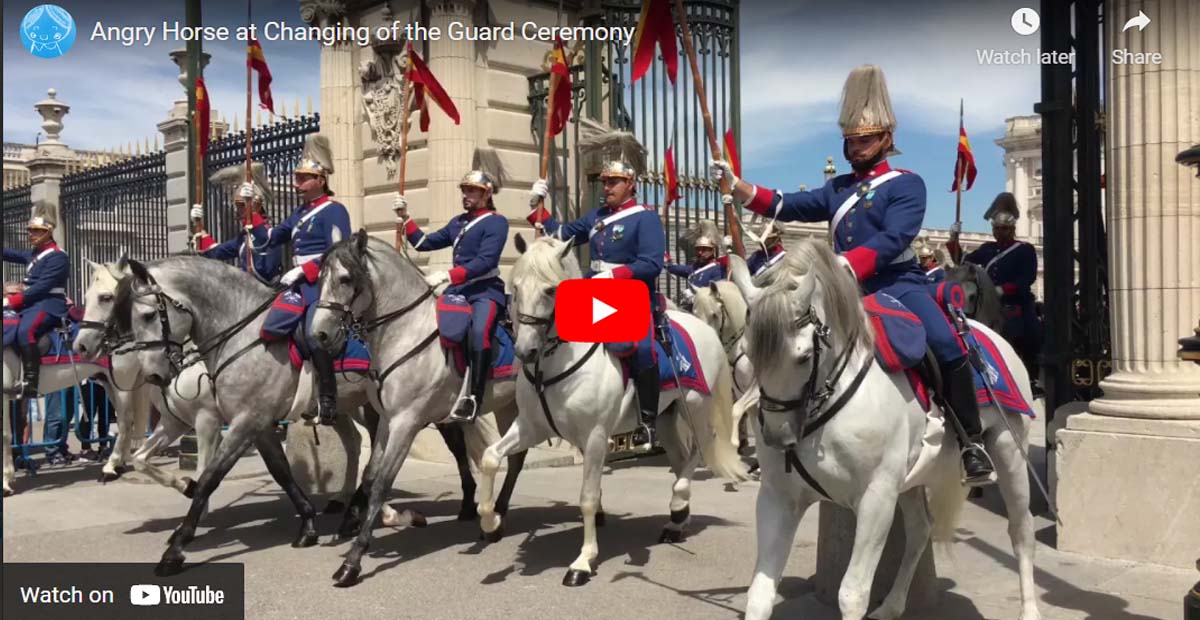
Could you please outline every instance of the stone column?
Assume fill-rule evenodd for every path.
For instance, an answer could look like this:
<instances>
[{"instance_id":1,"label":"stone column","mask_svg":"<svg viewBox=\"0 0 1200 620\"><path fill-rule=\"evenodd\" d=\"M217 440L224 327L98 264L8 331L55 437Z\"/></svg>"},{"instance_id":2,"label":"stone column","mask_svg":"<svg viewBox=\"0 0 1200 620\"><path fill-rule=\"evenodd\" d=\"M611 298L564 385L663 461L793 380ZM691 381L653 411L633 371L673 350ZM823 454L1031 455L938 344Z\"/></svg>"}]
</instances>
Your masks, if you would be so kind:
<instances>
[{"instance_id":1,"label":"stone column","mask_svg":"<svg viewBox=\"0 0 1200 620\"><path fill-rule=\"evenodd\" d=\"M57 225L53 233L55 241L61 245L65 245L65 228L62 224L60 205L61 181L66 171L67 165L73 154L67 145L61 142L60 135L63 128L62 118L70 111L70 106L56 98L57 92L53 87L47 90L47 98L35 104L35 109L43 119L41 126L47 138L38 144L35 155L26 165L30 173L30 195L33 206L43 202L52 211L45 215Z\"/></svg>"},{"instance_id":2,"label":"stone column","mask_svg":"<svg viewBox=\"0 0 1200 620\"><path fill-rule=\"evenodd\" d=\"M1175 154L1200 140L1200 43L1193 34L1200 30L1200 7L1190 0L1163 0L1152 4L1137 0L1106 0L1105 11L1109 39L1115 49L1162 53L1162 65L1113 65L1109 77L1107 154L1107 216L1114 373L1100 384L1105 394L1089 404L1088 413L1072 417L1057 435L1059 468L1058 501L1063 523L1059 533L1060 549L1109 557L1190 567L1200 542L1200 488L1195 483L1195 463L1200 462L1200 366L1175 359L1176 340L1191 331L1200 306L1200 181L1174 162ZM1120 32L1121 25L1142 10L1153 11L1154 24L1143 31Z\"/></svg>"},{"instance_id":3,"label":"stone column","mask_svg":"<svg viewBox=\"0 0 1200 620\"><path fill-rule=\"evenodd\" d=\"M363 196L361 126L363 109L357 69L360 49L356 43L339 43L331 46L320 44L319 76L320 84L320 133L329 138L333 155L334 173L329 180L336 199L348 208L353 230L363 224ZM301 19L312 25L326 27L351 22L343 2L301 2Z\"/></svg>"},{"instance_id":4,"label":"stone column","mask_svg":"<svg viewBox=\"0 0 1200 620\"><path fill-rule=\"evenodd\" d=\"M190 249L189 206L189 188L196 172L189 167L188 144L191 129L188 120L188 108L187 93L188 85L186 48L170 51L169 56L180 72L177 79L182 89L181 97L174 101L166 119L157 124L157 128L164 138L166 182L167 242L168 253L177 254L186 252ZM212 56L202 51L200 59L201 73Z\"/></svg>"},{"instance_id":5,"label":"stone column","mask_svg":"<svg viewBox=\"0 0 1200 620\"><path fill-rule=\"evenodd\" d=\"M428 106L431 116L428 138L428 162L429 230L437 230L461 212L461 193L457 184L470 168L473 152L477 144L477 129L475 43L468 41L454 41L445 36L441 40L431 41L428 46L428 65L453 101L462 121L457 126L431 101ZM446 32L451 22L473 24L474 0L439 0L430 3L430 25ZM434 270L450 268L450 252L438 252L430 256L430 269Z\"/></svg>"}]
</instances>

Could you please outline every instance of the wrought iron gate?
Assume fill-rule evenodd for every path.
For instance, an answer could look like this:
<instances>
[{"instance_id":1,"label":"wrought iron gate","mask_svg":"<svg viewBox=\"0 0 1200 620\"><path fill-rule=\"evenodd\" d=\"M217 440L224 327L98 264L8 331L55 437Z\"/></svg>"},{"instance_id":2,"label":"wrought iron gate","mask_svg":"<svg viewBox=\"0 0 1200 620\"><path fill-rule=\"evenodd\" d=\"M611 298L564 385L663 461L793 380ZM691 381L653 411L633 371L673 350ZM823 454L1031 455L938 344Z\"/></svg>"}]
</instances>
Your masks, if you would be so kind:
<instances>
[{"instance_id":1,"label":"wrought iron gate","mask_svg":"<svg viewBox=\"0 0 1200 620\"><path fill-rule=\"evenodd\" d=\"M25 185L4 190L2 207L3 223L3 243L5 248L23 248L27 246L25 235L25 226L32 213L31 194L31 185ZM21 281L25 275L25 266L13 263L3 262L3 282Z\"/></svg>"},{"instance_id":2,"label":"wrought iron gate","mask_svg":"<svg viewBox=\"0 0 1200 620\"><path fill-rule=\"evenodd\" d=\"M90 276L87 262L114 262L124 250L131 258L145 260L167 257L167 235L165 151L160 152L134 157L109 165L83 171L63 177L61 188L60 211L65 247L72 264L71 277L67 287L71 297L81 304Z\"/></svg>"},{"instance_id":3,"label":"wrought iron gate","mask_svg":"<svg viewBox=\"0 0 1200 620\"><path fill-rule=\"evenodd\" d=\"M589 42L583 45L583 62L572 67L573 121L555 140L556 165L551 167L551 208L559 218L574 218L599 205L599 185L592 179L585 179L575 163L578 159L579 115L604 121L611 126L633 132L647 149L649 170L642 171L638 186L639 200L663 213L669 251L677 262L688 261L677 245L677 238L696 221L708 219L725 226L718 188L707 177L709 150L703 119L693 86L692 70L681 42L678 46L679 70L673 86L660 59L655 62L646 76L631 86L632 47L619 42ZM685 9L718 139L730 128L739 136L738 0L684 0ZM641 0L603 0L600 11L584 19L586 26L636 26L641 6ZM549 85L549 73L531 76L529 100L532 110L535 141L541 146ZM673 144L681 198L663 212L665 192L664 152ZM679 281L664 275L664 292L676 297Z\"/></svg>"}]
</instances>

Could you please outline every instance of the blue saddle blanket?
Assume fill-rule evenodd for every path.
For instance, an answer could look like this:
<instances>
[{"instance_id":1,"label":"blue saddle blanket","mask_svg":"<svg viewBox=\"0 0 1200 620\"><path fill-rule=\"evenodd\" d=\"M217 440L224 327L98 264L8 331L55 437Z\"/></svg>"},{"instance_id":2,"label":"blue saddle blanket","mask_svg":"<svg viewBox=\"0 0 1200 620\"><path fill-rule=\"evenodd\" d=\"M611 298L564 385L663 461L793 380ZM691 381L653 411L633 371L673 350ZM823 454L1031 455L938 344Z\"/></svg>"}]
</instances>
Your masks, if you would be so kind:
<instances>
[{"instance_id":1,"label":"blue saddle blanket","mask_svg":"<svg viewBox=\"0 0 1200 620\"><path fill-rule=\"evenodd\" d=\"M863 298L864 308L875 333L875 357L879 364L890 373L914 367L923 359L926 349L926 333L919 318L896 299L884 293L877 293Z\"/></svg>"},{"instance_id":2,"label":"blue saddle blanket","mask_svg":"<svg viewBox=\"0 0 1200 620\"><path fill-rule=\"evenodd\" d=\"M517 369L514 342L507 329L497 324L491 344L493 348L491 378L496 379L506 378L514 375ZM464 375L467 367L466 349L462 343L449 343L443 338L441 343L454 365L455 370L460 376Z\"/></svg>"},{"instance_id":3,"label":"blue saddle blanket","mask_svg":"<svg viewBox=\"0 0 1200 620\"><path fill-rule=\"evenodd\" d=\"M370 368L370 356L366 345L352 334L347 340L343 354L334 361L334 372L367 372ZM294 369L300 369L305 361L311 358L305 346L299 346L295 339L290 339L289 344L289 356Z\"/></svg>"},{"instance_id":4,"label":"blue saddle blanket","mask_svg":"<svg viewBox=\"0 0 1200 620\"><path fill-rule=\"evenodd\" d=\"M1000 405L1007 411L1014 411L1036 418L1035 412L1022 395L1011 372L994 343L987 335L979 331L971 331L968 335L969 345L977 349L980 353L987 367L985 373L973 372L978 403L981 407L993 404L984 384L985 380L989 383Z\"/></svg>"},{"instance_id":5,"label":"blue saddle blanket","mask_svg":"<svg viewBox=\"0 0 1200 620\"><path fill-rule=\"evenodd\" d=\"M652 339L655 349L655 357L657 361L662 391L683 387L705 394L710 394L711 390L702 369L699 364L695 345L690 336L677 322L670 320L669 327L671 346L671 358L667 357L667 352L657 338ZM609 343L604 347L623 361L626 378L630 376L629 366L638 343Z\"/></svg>"}]
</instances>

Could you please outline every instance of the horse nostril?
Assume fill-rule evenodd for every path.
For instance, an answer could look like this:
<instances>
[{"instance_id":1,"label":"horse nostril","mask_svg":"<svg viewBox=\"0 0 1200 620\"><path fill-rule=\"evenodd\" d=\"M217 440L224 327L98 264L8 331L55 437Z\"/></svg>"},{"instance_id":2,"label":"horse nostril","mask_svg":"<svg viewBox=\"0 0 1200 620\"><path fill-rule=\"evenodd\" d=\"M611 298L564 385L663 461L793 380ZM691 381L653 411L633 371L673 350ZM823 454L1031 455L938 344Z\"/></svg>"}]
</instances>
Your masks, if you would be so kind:
<instances>
[{"instance_id":1,"label":"horse nostril","mask_svg":"<svg viewBox=\"0 0 1200 620\"><path fill-rule=\"evenodd\" d=\"M316 332L315 335L316 339L320 342L324 342L327 341L328 337L324 332Z\"/></svg>"}]
</instances>

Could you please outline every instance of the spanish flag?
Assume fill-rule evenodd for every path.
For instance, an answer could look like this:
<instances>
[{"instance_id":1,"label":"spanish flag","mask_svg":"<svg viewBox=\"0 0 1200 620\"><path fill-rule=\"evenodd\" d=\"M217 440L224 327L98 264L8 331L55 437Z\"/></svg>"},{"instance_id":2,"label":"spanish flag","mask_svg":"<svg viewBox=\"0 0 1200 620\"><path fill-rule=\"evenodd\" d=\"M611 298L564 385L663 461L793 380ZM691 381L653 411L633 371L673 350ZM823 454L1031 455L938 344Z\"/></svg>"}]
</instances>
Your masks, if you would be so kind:
<instances>
[{"instance_id":1,"label":"spanish flag","mask_svg":"<svg viewBox=\"0 0 1200 620\"><path fill-rule=\"evenodd\" d=\"M672 14L670 0L644 0L633 40L633 60L631 82L635 82L646 74L654 59L656 45L660 48L671 84L675 83L678 65L678 55L676 43L676 25Z\"/></svg>"},{"instance_id":2,"label":"spanish flag","mask_svg":"<svg viewBox=\"0 0 1200 620\"><path fill-rule=\"evenodd\" d=\"M572 108L572 85L569 65L561 37L557 37L552 55L551 73L559 76L554 96L554 101L549 102L550 110L550 136L554 137L560 133L569 121Z\"/></svg>"},{"instance_id":3,"label":"spanish flag","mask_svg":"<svg viewBox=\"0 0 1200 620\"><path fill-rule=\"evenodd\" d=\"M733 130L729 129L724 135L724 145L726 161L730 164L736 176L741 177L742 175L740 160L737 150Z\"/></svg>"},{"instance_id":4,"label":"spanish flag","mask_svg":"<svg viewBox=\"0 0 1200 620\"><path fill-rule=\"evenodd\" d=\"M201 77L197 77L195 89L196 109L196 130L200 157L204 157L208 149L210 133L210 117L211 105L204 81Z\"/></svg>"},{"instance_id":5,"label":"spanish flag","mask_svg":"<svg viewBox=\"0 0 1200 620\"><path fill-rule=\"evenodd\" d=\"M957 151L954 180L950 192L959 191L959 185L965 178L965 186L961 191L967 191L972 187L977 174L977 170L973 154L963 122L963 108L960 100L960 132Z\"/></svg>"},{"instance_id":6,"label":"spanish flag","mask_svg":"<svg viewBox=\"0 0 1200 620\"><path fill-rule=\"evenodd\" d=\"M274 114L272 93L269 88L272 81L272 76L269 69L261 46L256 38L251 38L247 47L247 66L258 73L258 91L261 107L268 110Z\"/></svg>"},{"instance_id":7,"label":"spanish flag","mask_svg":"<svg viewBox=\"0 0 1200 620\"><path fill-rule=\"evenodd\" d=\"M664 157L664 173L666 184L664 202L664 206L669 206L682 197L679 192L679 187L677 171L673 153L673 145L667 148Z\"/></svg>"},{"instance_id":8,"label":"spanish flag","mask_svg":"<svg viewBox=\"0 0 1200 620\"><path fill-rule=\"evenodd\" d=\"M430 119L425 95L428 94L441 109L454 121L456 125L460 123L459 114L453 102L410 43L408 47L408 67L407 76L413 88L413 106L421 112L420 128L422 132L427 132L429 127Z\"/></svg>"}]
</instances>

